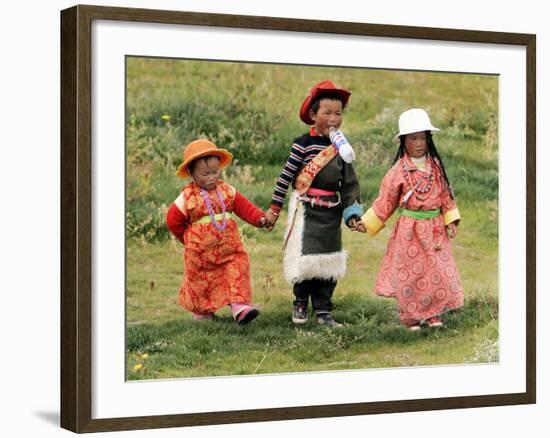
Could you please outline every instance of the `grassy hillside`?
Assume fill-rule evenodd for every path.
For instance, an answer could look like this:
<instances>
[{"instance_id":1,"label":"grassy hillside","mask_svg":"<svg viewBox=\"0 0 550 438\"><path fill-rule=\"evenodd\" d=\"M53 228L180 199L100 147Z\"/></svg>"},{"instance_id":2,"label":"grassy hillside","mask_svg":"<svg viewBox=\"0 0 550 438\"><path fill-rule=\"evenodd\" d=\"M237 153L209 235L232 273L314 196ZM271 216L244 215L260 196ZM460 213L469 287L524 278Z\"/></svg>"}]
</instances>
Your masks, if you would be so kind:
<instances>
[{"instance_id":1,"label":"grassy hillside","mask_svg":"<svg viewBox=\"0 0 550 438\"><path fill-rule=\"evenodd\" d=\"M496 341L498 337L497 266L498 244L498 83L496 77L473 75L171 60L129 58L127 66L127 283L128 372L131 379L204 375L215 375L432 364L498 360ZM353 92L341 126L358 154L354 164L360 180L363 202L367 207L377 195L379 183L393 160L397 147L390 141L397 131L398 114L411 107L423 107L430 113L433 124L443 130L434 137L453 185L463 219L453 248L466 291L466 309L451 316L447 329L414 335L403 331L397 324L395 302L372 296L373 283L387 242L391 225L374 239L345 232L345 245L350 254L347 276L339 283L335 294L336 314L347 326L336 333L324 331L312 324L297 330L290 321L291 291L282 278L281 248L284 217L272 234L240 223L241 234L252 260L251 271L256 303L260 305L263 315L248 328L237 328L224 311L221 320L198 325L175 303L183 271L180 243L170 239L163 221L166 210L185 183L173 175L180 161L184 144L203 136L234 153L235 160L223 177L263 209L268 207L275 181L287 157L291 141L308 129L298 118L299 105L313 84L328 78Z\"/></svg>"}]
</instances>

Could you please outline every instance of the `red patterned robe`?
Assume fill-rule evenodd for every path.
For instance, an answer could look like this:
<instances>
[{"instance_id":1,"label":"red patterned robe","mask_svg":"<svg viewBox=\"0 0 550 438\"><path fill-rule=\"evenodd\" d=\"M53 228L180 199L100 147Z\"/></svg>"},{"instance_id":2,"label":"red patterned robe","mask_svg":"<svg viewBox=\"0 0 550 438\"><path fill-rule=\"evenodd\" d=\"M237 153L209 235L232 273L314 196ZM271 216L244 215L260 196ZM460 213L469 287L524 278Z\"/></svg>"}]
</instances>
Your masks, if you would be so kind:
<instances>
[{"instance_id":1,"label":"red patterned robe","mask_svg":"<svg viewBox=\"0 0 550 438\"><path fill-rule=\"evenodd\" d=\"M243 246L235 220L229 218L225 230L219 232L210 221L203 223L195 223L200 219L209 215L207 207L201 195L199 186L194 181L183 188L181 194L170 207L167 216L167 225L171 232L185 245L184 256L184 272L183 283L179 292L179 304L189 311L200 314L214 312L226 305L236 303L251 303L251 291L249 269L249 257ZM254 226L258 226L264 213L231 186L223 181L218 181L217 186L224 200L226 211L236 215ZM209 190L208 195L215 214L223 213L215 190Z\"/></svg>"},{"instance_id":2,"label":"red patterned robe","mask_svg":"<svg viewBox=\"0 0 550 438\"><path fill-rule=\"evenodd\" d=\"M389 239L387 250L377 277L375 289L376 294L387 297L395 297L398 302L400 320L407 325L433 317L463 306L464 302L464 293L453 256L450 242L444 226L460 219L458 210L439 167L431 156L426 159L424 171L416 166L406 153L388 172L383 179L378 197L362 219L370 235L375 235L398 207L414 210L428 210L441 209L441 214L432 219L417 219L402 215L396 223ZM420 189L429 190L425 193L410 192L412 188L418 184L420 179ZM432 184L428 183L430 172L433 172Z\"/></svg>"}]
</instances>

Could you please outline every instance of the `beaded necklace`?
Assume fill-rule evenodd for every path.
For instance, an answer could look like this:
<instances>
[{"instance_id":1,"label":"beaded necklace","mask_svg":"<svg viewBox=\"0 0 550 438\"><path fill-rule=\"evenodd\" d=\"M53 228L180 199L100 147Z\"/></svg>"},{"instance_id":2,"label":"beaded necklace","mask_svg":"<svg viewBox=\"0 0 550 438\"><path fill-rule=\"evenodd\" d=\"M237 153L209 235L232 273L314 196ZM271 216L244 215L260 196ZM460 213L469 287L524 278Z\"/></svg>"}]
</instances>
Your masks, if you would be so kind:
<instances>
[{"instance_id":1,"label":"beaded necklace","mask_svg":"<svg viewBox=\"0 0 550 438\"><path fill-rule=\"evenodd\" d=\"M210 216L212 225L219 231L224 231L227 225L226 208L222 195L219 189L220 188L216 188L216 192L220 205L221 205L223 217L221 226L219 225L215 218L215 214L209 197L207 191L201 187L201 195L203 198L207 207L209 215Z\"/></svg>"},{"instance_id":2,"label":"beaded necklace","mask_svg":"<svg viewBox=\"0 0 550 438\"><path fill-rule=\"evenodd\" d=\"M411 186L418 200L423 201L427 198L433 186L434 174L434 168L433 163L427 163L429 167L429 173L422 172L422 176L421 176L416 184L413 184L410 176L410 172L406 168L406 164L404 159L403 162L403 169L405 177L410 187Z\"/></svg>"}]
</instances>

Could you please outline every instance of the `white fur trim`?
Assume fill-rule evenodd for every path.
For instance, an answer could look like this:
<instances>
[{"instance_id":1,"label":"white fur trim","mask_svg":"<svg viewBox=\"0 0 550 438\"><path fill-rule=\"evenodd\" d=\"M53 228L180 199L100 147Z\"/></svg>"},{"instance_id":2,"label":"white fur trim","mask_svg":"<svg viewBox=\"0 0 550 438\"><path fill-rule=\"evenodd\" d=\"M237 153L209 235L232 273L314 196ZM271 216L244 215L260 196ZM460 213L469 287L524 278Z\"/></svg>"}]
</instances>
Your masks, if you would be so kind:
<instances>
[{"instance_id":1,"label":"white fur trim","mask_svg":"<svg viewBox=\"0 0 550 438\"><path fill-rule=\"evenodd\" d=\"M331 280L332 279L337 280L345 275L346 270L347 252L344 250L332 253L322 254L314 254L302 255L302 242L304 223L304 208L303 204L298 202L298 194L294 191L290 196L288 221L285 233L285 239L289 232L293 217L293 212L295 211L296 216L290 237L288 240L283 259L284 275L288 283L293 284L305 280L315 278ZM298 207L296 211L296 204Z\"/></svg>"},{"instance_id":2,"label":"white fur trim","mask_svg":"<svg viewBox=\"0 0 550 438\"><path fill-rule=\"evenodd\" d=\"M294 221L292 232L287 242L283 258L283 266L285 279L292 285L295 281L294 279L299 277L299 268L298 263L301 255L302 247L303 224L304 208L302 204L297 201L298 195L295 191L290 194L288 213L288 219L285 234L285 238L286 240L292 224L293 219ZM294 218L294 214L297 216Z\"/></svg>"},{"instance_id":3,"label":"white fur trim","mask_svg":"<svg viewBox=\"0 0 550 438\"><path fill-rule=\"evenodd\" d=\"M345 275L346 270L347 252L343 250L338 252L323 254L317 254L303 255L295 259L287 258L286 255L284 260L285 278L289 284L294 284L305 280L314 279L337 280L341 278Z\"/></svg>"}]
</instances>

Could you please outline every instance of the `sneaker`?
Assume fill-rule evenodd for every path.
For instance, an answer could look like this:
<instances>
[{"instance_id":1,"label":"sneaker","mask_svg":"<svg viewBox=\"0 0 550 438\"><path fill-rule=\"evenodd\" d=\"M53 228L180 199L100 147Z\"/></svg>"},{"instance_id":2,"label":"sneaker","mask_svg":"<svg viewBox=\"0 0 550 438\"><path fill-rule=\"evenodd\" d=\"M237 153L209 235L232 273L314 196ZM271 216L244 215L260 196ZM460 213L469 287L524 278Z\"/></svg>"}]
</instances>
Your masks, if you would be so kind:
<instances>
[{"instance_id":1,"label":"sneaker","mask_svg":"<svg viewBox=\"0 0 550 438\"><path fill-rule=\"evenodd\" d=\"M245 325L255 319L259 314L259 310L255 307L251 305L247 304L243 304L237 303L239 304L231 304L232 313L235 320L239 325Z\"/></svg>"},{"instance_id":2,"label":"sneaker","mask_svg":"<svg viewBox=\"0 0 550 438\"><path fill-rule=\"evenodd\" d=\"M416 322L409 324L406 326L408 330L413 332L422 330L421 329L421 327L420 322Z\"/></svg>"},{"instance_id":3,"label":"sneaker","mask_svg":"<svg viewBox=\"0 0 550 438\"><path fill-rule=\"evenodd\" d=\"M259 310L254 307L252 307L246 311L242 312L237 319L238 325L245 325L249 323L256 318L259 314Z\"/></svg>"},{"instance_id":4,"label":"sneaker","mask_svg":"<svg viewBox=\"0 0 550 438\"><path fill-rule=\"evenodd\" d=\"M307 308L307 304L299 304L294 306L292 317L292 322L296 324L304 324L307 322L308 318Z\"/></svg>"},{"instance_id":5,"label":"sneaker","mask_svg":"<svg viewBox=\"0 0 550 438\"><path fill-rule=\"evenodd\" d=\"M344 325L340 323L339 323L333 319L330 313L323 313L317 315L317 324L326 326L332 328L336 328L341 327Z\"/></svg>"},{"instance_id":6,"label":"sneaker","mask_svg":"<svg viewBox=\"0 0 550 438\"><path fill-rule=\"evenodd\" d=\"M441 327L443 326L443 322L440 317L436 316L435 316L426 320L427 325L432 328Z\"/></svg>"}]
</instances>

